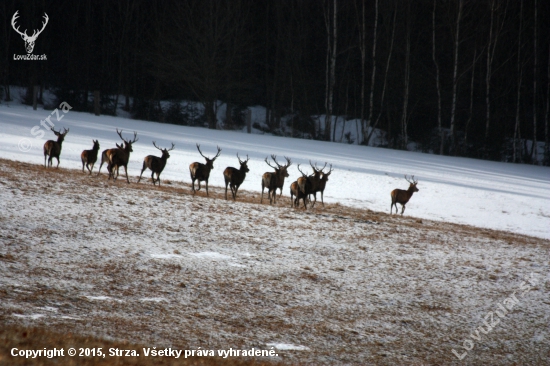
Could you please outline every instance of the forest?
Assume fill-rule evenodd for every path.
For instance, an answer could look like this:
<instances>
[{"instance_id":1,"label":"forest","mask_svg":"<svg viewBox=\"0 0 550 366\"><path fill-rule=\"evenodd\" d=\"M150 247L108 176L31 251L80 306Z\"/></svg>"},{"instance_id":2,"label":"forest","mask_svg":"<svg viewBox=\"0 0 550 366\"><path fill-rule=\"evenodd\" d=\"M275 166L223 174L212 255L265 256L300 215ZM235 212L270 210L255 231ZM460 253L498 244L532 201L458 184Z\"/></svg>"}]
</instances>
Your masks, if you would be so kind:
<instances>
[{"instance_id":1,"label":"forest","mask_svg":"<svg viewBox=\"0 0 550 366\"><path fill-rule=\"evenodd\" d=\"M25 103L32 104L35 96L40 104L44 89L55 91L56 104L66 100L75 110L114 115L119 105L135 119L218 128L216 110L220 101L228 105L223 128L242 126L244 110L253 105L266 107L265 125L272 134L290 130L292 135L328 141L334 138L334 115L347 120L359 119L356 143L368 145L375 129L384 131L386 148L407 149L412 140L418 150L440 154L522 163L549 165L550 53L549 2L540 0L421 0L417 1L395 0L187 0L51 1L47 0L25 1L7 0L0 3L0 102L14 99L9 85L26 86ZM42 28L31 54L47 56L42 60L21 60L18 55L29 54L16 28L29 34ZM200 113L189 109L182 101L196 101L203 107Z\"/></svg>"}]
</instances>

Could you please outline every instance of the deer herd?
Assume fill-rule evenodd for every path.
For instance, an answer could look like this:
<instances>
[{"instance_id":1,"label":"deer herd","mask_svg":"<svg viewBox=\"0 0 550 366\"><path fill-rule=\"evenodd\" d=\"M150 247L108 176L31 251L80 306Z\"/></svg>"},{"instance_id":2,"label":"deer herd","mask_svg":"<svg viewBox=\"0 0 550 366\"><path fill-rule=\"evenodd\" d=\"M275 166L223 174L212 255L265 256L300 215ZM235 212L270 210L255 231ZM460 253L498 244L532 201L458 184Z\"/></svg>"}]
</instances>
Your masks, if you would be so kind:
<instances>
[{"instance_id":1,"label":"deer herd","mask_svg":"<svg viewBox=\"0 0 550 366\"><path fill-rule=\"evenodd\" d=\"M315 206L318 191L321 196L321 202L324 207L323 194L329 177L333 170L331 163L327 171L325 171L327 163L321 168L309 162L313 172L309 175L301 169L299 163L297 167L302 176L290 184L291 207L299 207L299 201L303 201L304 209L307 209L307 204L311 201L311 209ZM104 150L101 155L101 162L96 175L100 174L102 166L106 164L108 172L108 181L112 178L115 182L119 174L119 167L124 166L127 182L130 184L127 167L132 150L132 144L138 141L137 132L134 132L133 140L125 139L117 127L116 131L122 142L114 148ZM291 159L285 156L286 164L282 165L278 162L276 155L271 155L274 165L272 165L266 156L265 161L268 166L274 169L274 172L263 173L261 182L262 188L260 203L263 203L264 191L267 187L267 193L270 204L275 204L277 197L277 189L280 190L279 199L282 195L285 178L289 177L288 169L292 164ZM212 158L205 156L200 149L200 145L196 144L197 149L206 163L193 162L189 167L193 196L201 187L201 182L205 182L206 195L208 196L208 181L216 159L220 156L222 150L218 145L216 155ZM225 199L227 200L227 189L230 188L233 200L236 200L239 187L244 181L249 170L247 163L250 159L247 154L246 160L242 160L237 153L240 168L228 167L223 171L225 186ZM149 155L144 158L143 165L138 181L139 184L145 169L151 170L151 176L154 186L158 182L160 188L160 175L166 166L167 160L170 156L169 152L175 148L174 142L169 149L159 147L154 140L152 145L162 152L162 157ZM51 130L57 137L57 141L49 140L44 144L44 164L46 168L52 167L52 159L56 158L58 168L63 141L69 130L64 128L63 132L57 131L52 126ZM405 174L405 178L410 185L407 190L395 189L391 192L391 201L390 214L392 214L394 204L398 214L397 202L402 206L401 215L403 215L406 205L414 193L419 191L413 175L410 180ZM97 161L100 145L98 140L93 140L93 149L81 151L82 171L86 168L91 176L94 165ZM198 181L198 186L195 190L195 181ZM313 202L309 199L313 194Z\"/></svg>"}]
</instances>

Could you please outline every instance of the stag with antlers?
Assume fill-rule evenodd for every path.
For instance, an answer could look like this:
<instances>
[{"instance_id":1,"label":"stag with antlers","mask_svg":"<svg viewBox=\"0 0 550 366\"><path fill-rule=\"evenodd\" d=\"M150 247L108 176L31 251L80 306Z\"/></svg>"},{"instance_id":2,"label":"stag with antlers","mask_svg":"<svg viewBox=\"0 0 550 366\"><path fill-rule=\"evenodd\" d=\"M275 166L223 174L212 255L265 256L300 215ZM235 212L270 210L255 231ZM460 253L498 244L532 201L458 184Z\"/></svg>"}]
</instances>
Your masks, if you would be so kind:
<instances>
[{"instance_id":1,"label":"stag with antlers","mask_svg":"<svg viewBox=\"0 0 550 366\"><path fill-rule=\"evenodd\" d=\"M44 15L44 22L42 22L42 30L36 30L36 28L31 36L26 35L27 29L23 32L19 31L19 26L16 27L16 21L18 17L18 9L12 17L11 24L14 30L21 36L25 43L25 49L28 54L32 53L34 48L36 39L42 32L45 28L48 23L49 19L46 13Z\"/></svg>"},{"instance_id":2,"label":"stag with antlers","mask_svg":"<svg viewBox=\"0 0 550 366\"><path fill-rule=\"evenodd\" d=\"M420 191L417 187L418 181L414 180L414 174L410 181L405 174L405 178L410 184L408 190L395 189L391 192L391 196L392 202L390 209L390 216L393 212L393 207L395 204L396 211L396 215L398 211L397 204L398 203L402 205L402 210L401 215L403 215L405 208L406 203L408 202L414 193Z\"/></svg>"},{"instance_id":3,"label":"stag with antlers","mask_svg":"<svg viewBox=\"0 0 550 366\"><path fill-rule=\"evenodd\" d=\"M52 166L52 159L55 158L57 159L57 169L59 165L59 159L62 147L62 144L66 135L70 130L64 128L64 132L59 131L55 131L52 126L51 129L57 137L57 141L49 140L45 143L43 149L44 151L45 167L49 167ZM48 164L46 164L46 156L48 156Z\"/></svg>"},{"instance_id":4,"label":"stag with antlers","mask_svg":"<svg viewBox=\"0 0 550 366\"><path fill-rule=\"evenodd\" d=\"M332 164L330 164L329 169L329 170L327 173L323 172L320 180L318 190L321 194L321 199L323 207L324 206L324 202L323 197L324 191L326 187L326 183L327 183L329 177L333 170L332 168ZM314 192L314 198L316 196L316 192Z\"/></svg>"},{"instance_id":5,"label":"stag with antlers","mask_svg":"<svg viewBox=\"0 0 550 366\"><path fill-rule=\"evenodd\" d=\"M227 189L229 184L233 199L235 201L238 189L244 180L249 169L247 165L249 159L247 154L247 160L241 160L237 152L237 156L240 166L240 170L233 167L227 167L223 172L225 183L225 198L227 201Z\"/></svg>"},{"instance_id":6,"label":"stag with antlers","mask_svg":"<svg viewBox=\"0 0 550 366\"><path fill-rule=\"evenodd\" d=\"M271 157L277 166L276 167L271 165L266 156L265 161L271 168L275 169L275 172L267 172L263 174L262 179L262 188L261 203L263 202L263 198L264 188L268 187L268 197L270 201L270 204L275 203L276 199L276 189L279 188L280 190L280 197L282 194L282 190L284 183L285 178L289 176L287 169L291 164L291 159L285 156L287 163L286 165L280 165L276 160L276 156L271 154Z\"/></svg>"},{"instance_id":7,"label":"stag with antlers","mask_svg":"<svg viewBox=\"0 0 550 366\"><path fill-rule=\"evenodd\" d=\"M152 171L152 175L151 175L154 186L157 181L160 188L160 175L165 167L167 160L170 156L169 151L173 150L175 146L173 142L171 149L162 149L157 146L155 141L153 141L154 147L161 151L162 155L160 158L156 156L149 155L144 158L143 166L138 182L139 183L141 179L143 173L148 167ZM154 176L155 172L157 175L157 179L155 180Z\"/></svg>"},{"instance_id":8,"label":"stag with antlers","mask_svg":"<svg viewBox=\"0 0 550 366\"><path fill-rule=\"evenodd\" d=\"M195 187L195 180L198 180L198 190L200 190L200 182L205 180L206 192L208 197L208 181L210 173L214 166L212 165L221 152L221 148L217 147L217 154L211 159L203 155L202 151L200 149L200 145L196 144L197 148L199 152L206 160L206 164L196 162L192 163L189 167L192 185L193 196L196 192Z\"/></svg>"},{"instance_id":9,"label":"stag with antlers","mask_svg":"<svg viewBox=\"0 0 550 366\"><path fill-rule=\"evenodd\" d=\"M130 183L127 171L127 167L129 160L131 151L133 152L132 144L138 141L137 132L134 132L134 139L130 141L131 140L125 140L122 136L122 130L118 131L116 128L117 133L121 139L124 143L124 147L122 149L122 145L117 145L117 149L112 149L114 150L110 156L110 160L107 167L109 171L109 179L112 177L114 181L118 178L119 172L119 167L122 166L124 167L128 184ZM114 175L114 171L116 168L116 178Z\"/></svg>"},{"instance_id":10,"label":"stag with antlers","mask_svg":"<svg viewBox=\"0 0 550 366\"><path fill-rule=\"evenodd\" d=\"M293 200L293 196L297 196L294 201L294 206L299 207L299 200L302 199L304 204L304 208L307 209L307 203L309 200L309 195L313 193L314 185L314 181L315 175L309 176L304 172L300 169L300 165L298 163L298 169L302 176L298 178L296 182L291 185L291 201Z\"/></svg>"},{"instance_id":11,"label":"stag with antlers","mask_svg":"<svg viewBox=\"0 0 550 366\"><path fill-rule=\"evenodd\" d=\"M320 170L316 165L314 166L310 160L310 165L313 170L313 175L308 176L298 168L302 176L297 180L300 191L304 194L309 195L314 194L314 201L311 207L313 208L316 202L316 192L318 192L321 184L321 179L322 171L326 166L327 162ZM304 206L306 209L306 201L304 198Z\"/></svg>"},{"instance_id":12,"label":"stag with antlers","mask_svg":"<svg viewBox=\"0 0 550 366\"><path fill-rule=\"evenodd\" d=\"M88 170L89 170L89 174L91 174L98 157L98 153L100 146L98 140L92 140L93 142L93 146L91 150L83 150L81 154L82 168L83 173L85 165Z\"/></svg>"}]
</instances>

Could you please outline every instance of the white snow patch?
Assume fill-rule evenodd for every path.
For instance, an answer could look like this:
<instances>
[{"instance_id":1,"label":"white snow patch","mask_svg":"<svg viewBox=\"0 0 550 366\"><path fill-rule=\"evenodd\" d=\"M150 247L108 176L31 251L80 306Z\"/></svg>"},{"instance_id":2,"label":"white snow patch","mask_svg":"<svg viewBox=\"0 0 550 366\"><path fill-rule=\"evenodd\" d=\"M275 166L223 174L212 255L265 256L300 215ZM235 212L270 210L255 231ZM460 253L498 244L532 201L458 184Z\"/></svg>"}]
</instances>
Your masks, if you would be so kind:
<instances>
[{"instance_id":1,"label":"white snow patch","mask_svg":"<svg viewBox=\"0 0 550 366\"><path fill-rule=\"evenodd\" d=\"M266 345L270 347L274 347L278 349L279 350L293 350L304 351L308 351L310 350L308 347L300 345L296 345L284 343L267 343Z\"/></svg>"},{"instance_id":2,"label":"white snow patch","mask_svg":"<svg viewBox=\"0 0 550 366\"><path fill-rule=\"evenodd\" d=\"M164 301L168 302L169 301L165 298L161 297L153 297L149 298L141 298L140 301L145 302L160 302Z\"/></svg>"},{"instance_id":3,"label":"white snow patch","mask_svg":"<svg viewBox=\"0 0 550 366\"><path fill-rule=\"evenodd\" d=\"M19 314L11 314L14 316L20 318L27 318L31 319L36 320L40 318L45 317L45 315L43 314L33 314L29 315Z\"/></svg>"},{"instance_id":4,"label":"white snow patch","mask_svg":"<svg viewBox=\"0 0 550 366\"><path fill-rule=\"evenodd\" d=\"M107 301L114 301L123 302L123 300L117 299L111 298L113 297L105 296L84 296L90 300Z\"/></svg>"},{"instance_id":5,"label":"white snow patch","mask_svg":"<svg viewBox=\"0 0 550 366\"><path fill-rule=\"evenodd\" d=\"M227 260L232 259L232 257L216 252L202 252L198 253L191 253L189 254L200 258L207 258L215 260Z\"/></svg>"},{"instance_id":6,"label":"white snow patch","mask_svg":"<svg viewBox=\"0 0 550 366\"><path fill-rule=\"evenodd\" d=\"M183 258L183 256L176 254L151 254L151 257L157 259L179 259Z\"/></svg>"}]
</instances>

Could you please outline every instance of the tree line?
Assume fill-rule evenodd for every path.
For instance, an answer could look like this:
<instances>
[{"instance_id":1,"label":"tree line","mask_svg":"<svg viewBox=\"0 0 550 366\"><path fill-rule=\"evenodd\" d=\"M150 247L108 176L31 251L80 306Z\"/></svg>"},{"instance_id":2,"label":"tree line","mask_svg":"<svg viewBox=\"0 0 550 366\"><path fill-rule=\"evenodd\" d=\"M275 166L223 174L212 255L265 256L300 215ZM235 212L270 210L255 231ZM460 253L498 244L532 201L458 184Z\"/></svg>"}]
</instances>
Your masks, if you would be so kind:
<instances>
[{"instance_id":1,"label":"tree line","mask_svg":"<svg viewBox=\"0 0 550 366\"><path fill-rule=\"evenodd\" d=\"M0 71L3 99L11 99L10 85L34 86L52 89L60 101L66 101L76 110L93 111L93 103L89 97L96 89L101 94L101 113L115 114L117 105L122 104L135 118L185 124L197 124L217 128L216 110L220 100L228 104L225 126L238 124L246 107L260 104L266 108L265 126L276 133L284 127L294 135L326 140L334 139L335 116L348 120L357 118L357 144L369 144L375 128L385 132L385 147L403 149L413 140L418 149L439 154L550 165L548 121L550 105L550 54L549 3L539 0L514 1L510 0L418 0L287 0L198 0L150 2L145 0L95 1L26 1L6 0L0 6L1 28ZM20 30L40 28L43 13L48 13L49 23L36 42L34 54L47 54L46 61L14 61L14 54L25 54L23 42L11 25L12 16L18 9ZM182 108L181 100L200 102L204 108L199 112ZM173 101L168 107L160 101Z\"/></svg>"}]
</instances>

